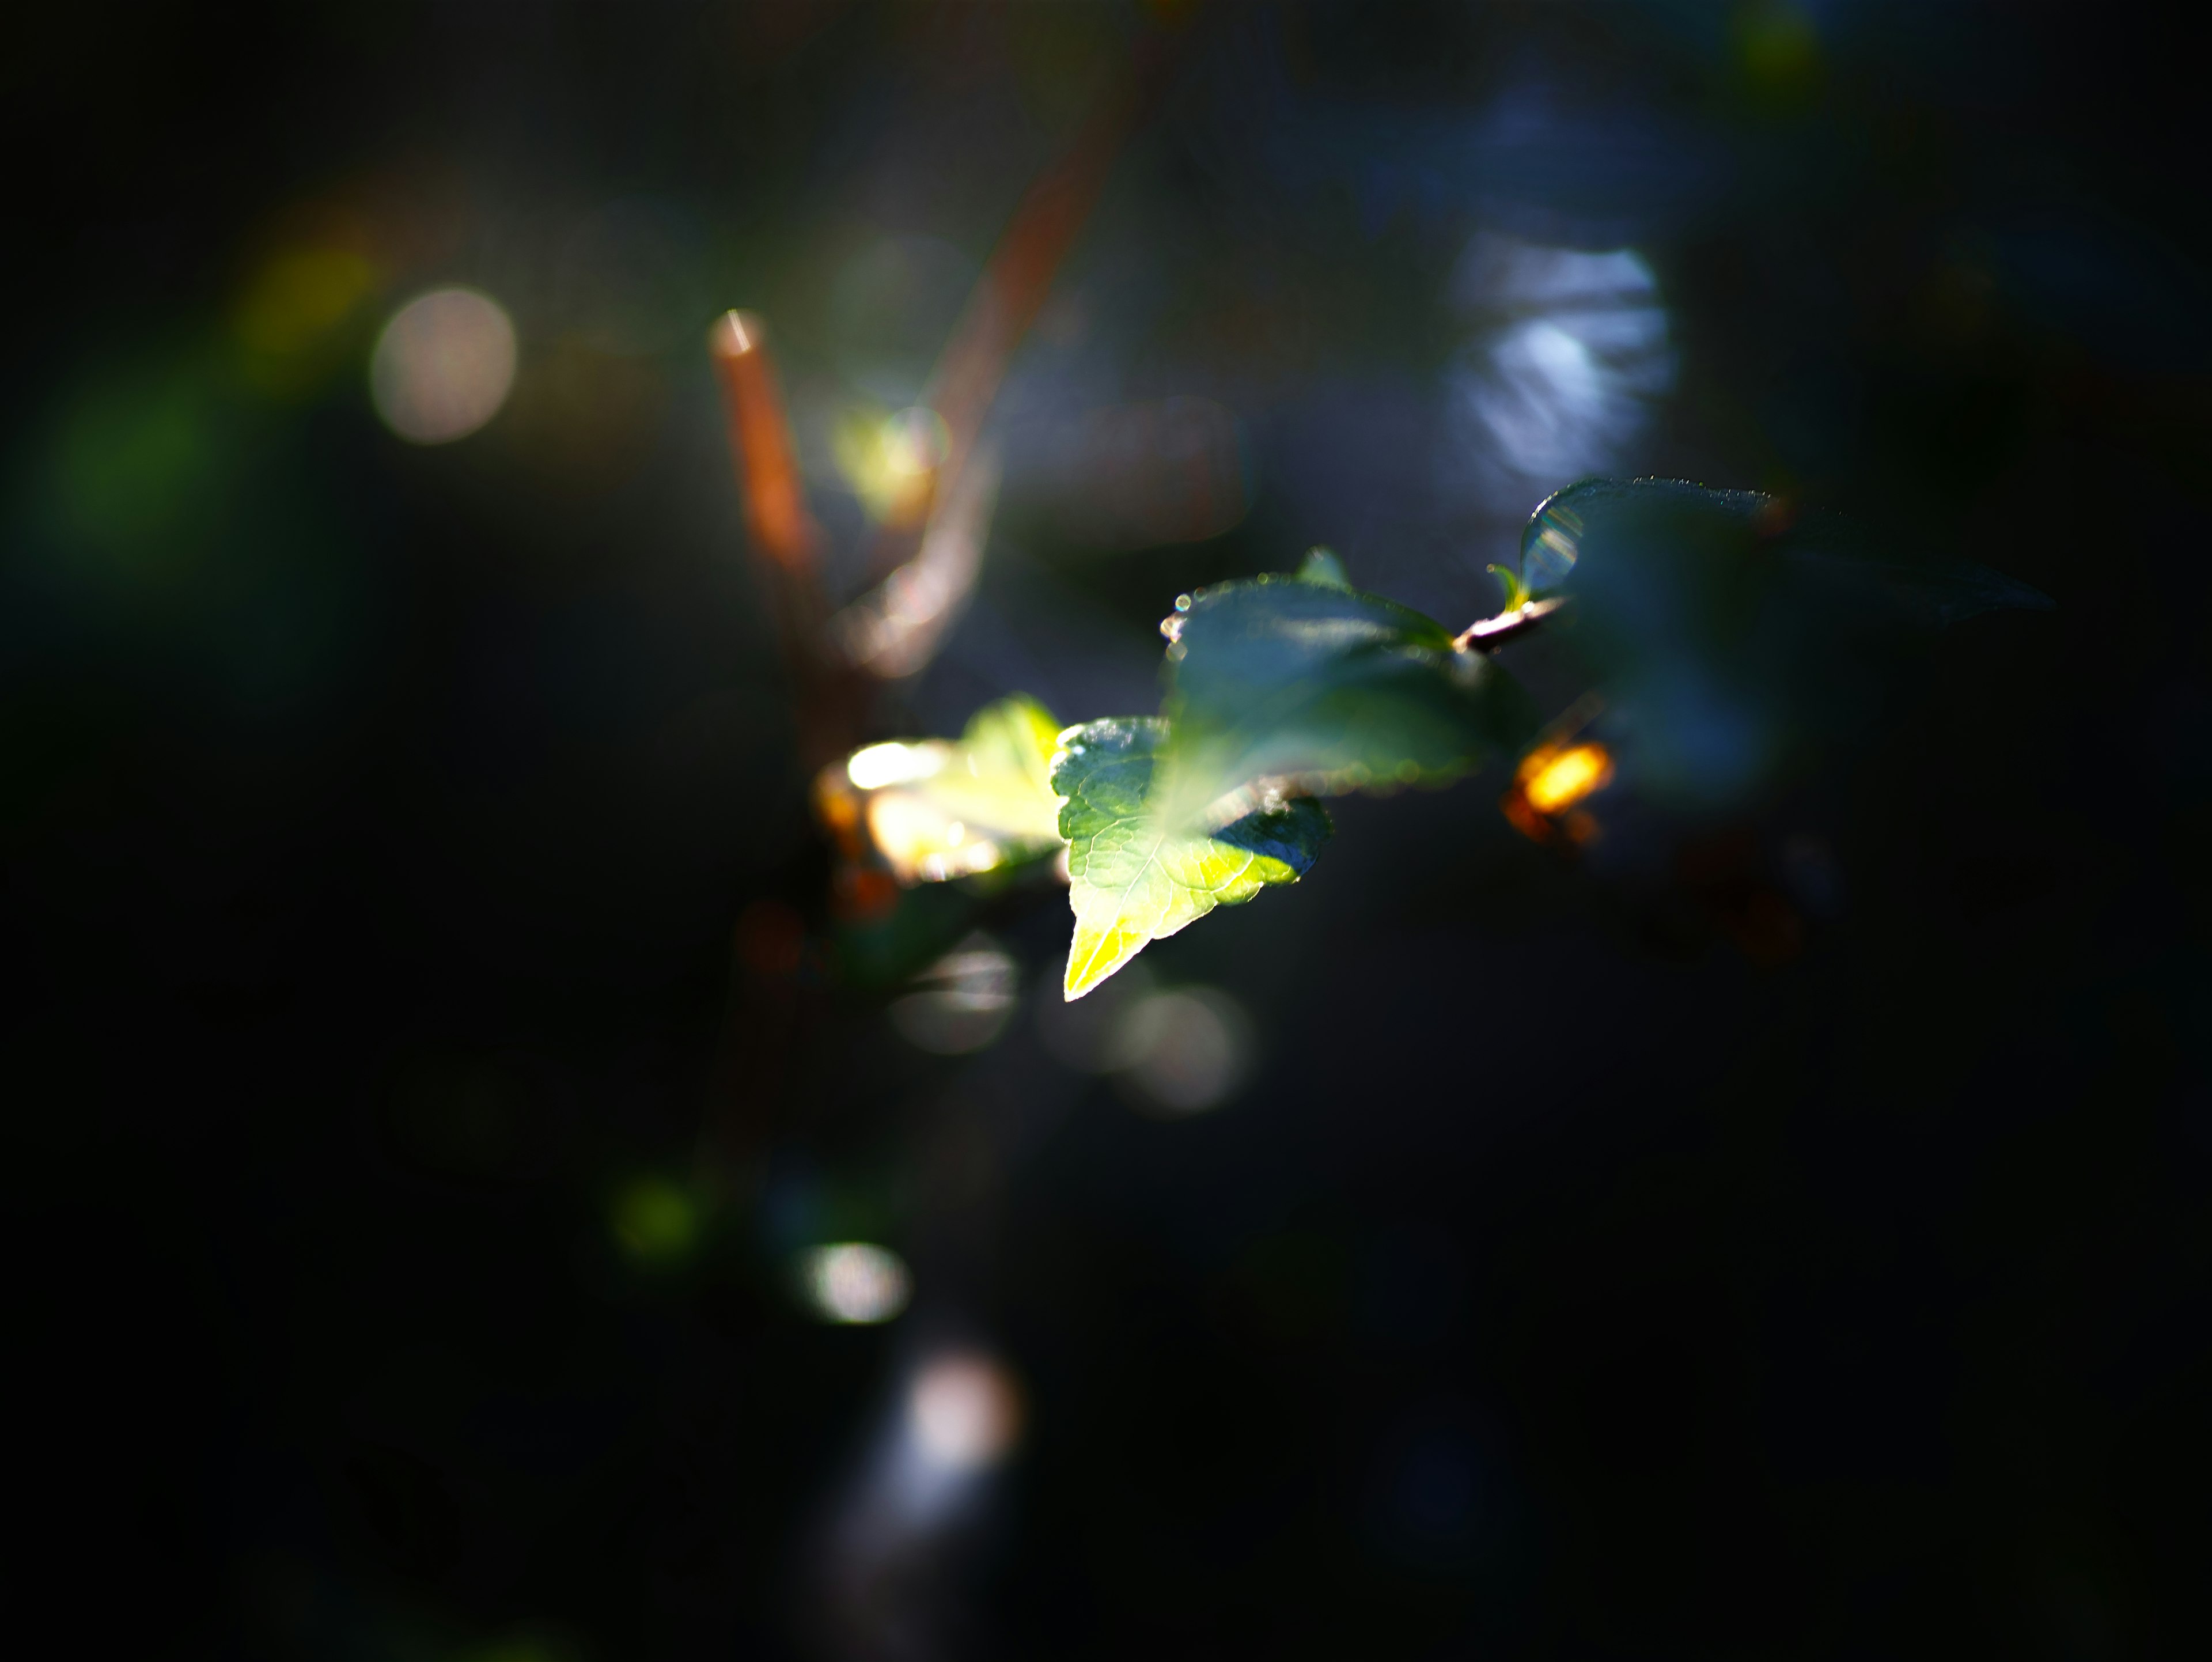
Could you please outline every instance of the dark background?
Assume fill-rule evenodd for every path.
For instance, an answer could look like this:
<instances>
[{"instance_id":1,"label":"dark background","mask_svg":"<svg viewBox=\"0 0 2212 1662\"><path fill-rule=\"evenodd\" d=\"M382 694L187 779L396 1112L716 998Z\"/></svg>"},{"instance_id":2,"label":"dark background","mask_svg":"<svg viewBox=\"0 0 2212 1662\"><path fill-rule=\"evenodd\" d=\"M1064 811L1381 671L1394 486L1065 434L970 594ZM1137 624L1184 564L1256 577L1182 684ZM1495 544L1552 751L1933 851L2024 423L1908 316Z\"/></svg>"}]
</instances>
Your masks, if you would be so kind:
<instances>
[{"instance_id":1,"label":"dark background","mask_svg":"<svg viewBox=\"0 0 2212 1662\"><path fill-rule=\"evenodd\" d=\"M2207 1644L2212 990L2212 687L2205 679L2212 342L2199 59L2122 9L1907 3L1006 8L856 4L40 6L11 26L0 791L8 874L4 1073L10 1629L84 1650L267 1657L2198 1655ZM1067 721L1152 707L1158 618L1178 589L1337 546L1358 580L1461 626L1497 603L1483 568L1549 489L1464 454L1451 389L1482 326L1451 299L1470 240L1640 253L1666 314L1667 383L1578 466L1772 490L2037 585L2058 609L1975 618L1900 654L1875 720L1638 887L1522 842L1496 813L1499 774L1440 794L1347 802L1313 876L1148 953L1160 977L1225 987L1253 1015L1257 1074L1218 1114L1165 1123L1048 1056L1030 1007L982 1053L942 1059L902 1044L870 988L810 983L757 1194L712 1205L681 1263L635 1263L608 1222L623 1184L690 1181L702 1114L755 1061L726 1037L737 919L771 900L827 940L826 873L702 341L726 305L769 318L814 468L822 399L918 380L1018 197L1111 70L1155 35L1182 53L1163 105L1128 145L1000 404L1009 477L980 597L942 657L874 711L874 733L951 732L987 697L1028 689ZM962 1527L848 1609L821 1524L915 1347L947 1333L993 1346L1024 1383L1025 1440ZM1147 542L1044 439L1097 405L1178 397L1234 412L1247 512L1218 536ZM412 291L455 280L513 311L524 366L510 406L473 439L410 448L377 424L362 374L379 322ZM784 1291L783 1254L853 1234L892 1243L915 1264L915 1311L880 1330L817 1326ZM1729 836L1826 851L1794 955L1750 948L1706 854ZM267 263L299 247L354 250L372 274L320 333L257 359L241 320ZM1054 1000L1066 915L1054 898L992 914L1036 1004ZM817 512L849 551L860 513L823 466Z\"/></svg>"}]
</instances>

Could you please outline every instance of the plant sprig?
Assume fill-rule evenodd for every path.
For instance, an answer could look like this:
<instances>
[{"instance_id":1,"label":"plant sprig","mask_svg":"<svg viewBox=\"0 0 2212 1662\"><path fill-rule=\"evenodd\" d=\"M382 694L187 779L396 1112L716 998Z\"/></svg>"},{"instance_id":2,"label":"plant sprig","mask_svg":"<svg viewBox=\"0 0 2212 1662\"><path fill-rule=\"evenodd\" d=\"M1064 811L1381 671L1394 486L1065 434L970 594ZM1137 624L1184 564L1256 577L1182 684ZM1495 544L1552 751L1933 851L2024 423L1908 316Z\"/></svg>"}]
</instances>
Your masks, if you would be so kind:
<instances>
[{"instance_id":1,"label":"plant sprig","mask_svg":"<svg viewBox=\"0 0 2212 1662\"><path fill-rule=\"evenodd\" d=\"M943 784L902 778L901 813L872 813L919 836L995 837L989 855L911 844L884 851L904 881L958 874L1040 850L1049 823L1063 851L1075 924L1063 986L1066 999L1081 998L1144 948L1214 910L1304 877L1333 831L1321 797L1450 783L1499 756L1528 756L1542 727L1538 708L1492 655L1568 608L1564 586L1593 553L1600 575L1585 599L1601 648L1612 648L1660 584L1755 592L1783 569L1825 606L1839 574L1863 596L1897 598L1939 622L1996 606L2049 605L2036 592L1981 568L1843 554L1827 542L1777 544L1791 523L1769 497L1670 482L1591 480L1547 498L1523 531L1520 570L1492 564L1505 605L1457 634L1407 606L1352 587L1341 562L1328 549L1311 550L1297 573L1229 581L1179 596L1164 623L1165 690L1158 715L1109 717L1058 730L1035 702L1015 697L981 711L959 746L921 740L907 747ZM1646 644L1601 657L1604 677L1635 697L1658 649ZM1573 753L1576 791L1604 788L1614 771L1601 748ZM1566 788L1547 774L1507 801L1527 817ZM856 752L848 769L854 786L887 748ZM1577 841L1588 836L1587 815L1576 815Z\"/></svg>"}]
</instances>

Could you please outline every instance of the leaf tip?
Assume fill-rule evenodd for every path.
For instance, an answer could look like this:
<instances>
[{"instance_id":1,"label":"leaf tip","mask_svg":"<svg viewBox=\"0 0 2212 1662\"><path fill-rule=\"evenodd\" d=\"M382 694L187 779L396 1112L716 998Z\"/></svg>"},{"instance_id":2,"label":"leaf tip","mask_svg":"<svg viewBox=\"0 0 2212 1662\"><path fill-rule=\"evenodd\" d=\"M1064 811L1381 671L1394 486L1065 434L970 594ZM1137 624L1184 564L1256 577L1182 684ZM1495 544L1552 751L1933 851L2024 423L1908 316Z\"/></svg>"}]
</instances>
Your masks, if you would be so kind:
<instances>
[{"instance_id":1,"label":"leaf tip","mask_svg":"<svg viewBox=\"0 0 2212 1662\"><path fill-rule=\"evenodd\" d=\"M1511 611L1518 608L1529 599L1529 591L1520 574L1510 567L1497 563L1486 566L1486 571L1498 581L1504 593L1504 610Z\"/></svg>"},{"instance_id":2,"label":"leaf tip","mask_svg":"<svg viewBox=\"0 0 2212 1662\"><path fill-rule=\"evenodd\" d=\"M1116 928L1102 929L1079 922L1071 944L1063 986L1064 1001L1073 1003L1109 978L1141 951L1149 936L1139 934L1133 940L1128 932Z\"/></svg>"},{"instance_id":3,"label":"leaf tip","mask_svg":"<svg viewBox=\"0 0 2212 1662\"><path fill-rule=\"evenodd\" d=\"M1118 964L1098 969L1093 962L1087 962L1079 967L1077 950L1072 947L1063 985L1063 1002L1072 1003L1085 996L1110 975Z\"/></svg>"}]
</instances>

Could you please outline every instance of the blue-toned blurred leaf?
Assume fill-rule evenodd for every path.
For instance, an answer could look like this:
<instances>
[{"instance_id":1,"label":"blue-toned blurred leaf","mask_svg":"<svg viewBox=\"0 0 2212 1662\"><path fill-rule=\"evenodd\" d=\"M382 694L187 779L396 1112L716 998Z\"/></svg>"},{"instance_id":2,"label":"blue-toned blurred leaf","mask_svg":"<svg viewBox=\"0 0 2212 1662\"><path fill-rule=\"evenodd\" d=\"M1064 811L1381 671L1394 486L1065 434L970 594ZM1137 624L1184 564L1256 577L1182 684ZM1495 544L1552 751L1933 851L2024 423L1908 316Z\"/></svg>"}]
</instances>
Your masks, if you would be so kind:
<instances>
[{"instance_id":1,"label":"blue-toned blurred leaf","mask_svg":"<svg viewBox=\"0 0 2212 1662\"><path fill-rule=\"evenodd\" d=\"M1798 517L1778 498L1674 481L1589 479L1559 492L1538 507L1522 534L1524 568L1531 587L1573 597L1553 640L1608 700L1607 727L1638 789L1690 807L1736 806L1784 776L1806 743L1863 733L1882 702L1884 681L1911 625L1946 623L1994 608L2049 606L2037 591L1981 566L1872 548L1863 530L1836 516Z\"/></svg>"},{"instance_id":2,"label":"blue-toned blurred leaf","mask_svg":"<svg viewBox=\"0 0 2212 1662\"><path fill-rule=\"evenodd\" d=\"M1951 624L1985 612L2002 610L2056 610L2055 601L2031 586L1973 562L1946 560L1893 560L1808 545L1790 548L1788 557L1810 573L1831 568L1837 576L1875 583L1893 597L1912 621L1939 626Z\"/></svg>"},{"instance_id":3,"label":"blue-toned blurred leaf","mask_svg":"<svg viewBox=\"0 0 2212 1662\"><path fill-rule=\"evenodd\" d=\"M1395 784L1442 783L1474 770L1491 750L1516 746L1534 730L1529 702L1509 677L1479 653L1455 651L1450 633L1433 620L1379 596L1309 581L1267 576L1199 592L1176 624L1165 711L1174 730L1162 771L1160 811L1178 825L1226 824L1273 794L1323 794Z\"/></svg>"},{"instance_id":4,"label":"blue-toned blurred leaf","mask_svg":"<svg viewBox=\"0 0 2212 1662\"><path fill-rule=\"evenodd\" d=\"M1718 490L1680 481L1594 478L1559 490L1538 507L1522 532L1522 550L1531 589L1563 588L1586 555L1613 563L1703 557L1722 570L1778 555L1786 564L1817 576L1862 577L1904 603L1919 620L1944 624L1998 609L2051 609L2051 599L2028 585L1970 561L1917 558L1869 550L1862 535L1833 517L1796 522L1781 500L1759 492Z\"/></svg>"},{"instance_id":5,"label":"blue-toned blurred leaf","mask_svg":"<svg viewBox=\"0 0 2212 1662\"><path fill-rule=\"evenodd\" d=\"M1221 904L1241 904L1270 885L1295 881L1309 869L1332 828L1321 806L1304 798L1267 806L1211 834L1174 830L1160 813L1152 788L1156 762L1167 735L1167 724L1155 718L1111 718L1067 730L1054 764L1053 786L1066 801L1060 817L1060 833L1069 842L1069 870L1075 925L1063 987L1068 1001L1079 997L1119 969L1152 941L1176 932Z\"/></svg>"}]
</instances>

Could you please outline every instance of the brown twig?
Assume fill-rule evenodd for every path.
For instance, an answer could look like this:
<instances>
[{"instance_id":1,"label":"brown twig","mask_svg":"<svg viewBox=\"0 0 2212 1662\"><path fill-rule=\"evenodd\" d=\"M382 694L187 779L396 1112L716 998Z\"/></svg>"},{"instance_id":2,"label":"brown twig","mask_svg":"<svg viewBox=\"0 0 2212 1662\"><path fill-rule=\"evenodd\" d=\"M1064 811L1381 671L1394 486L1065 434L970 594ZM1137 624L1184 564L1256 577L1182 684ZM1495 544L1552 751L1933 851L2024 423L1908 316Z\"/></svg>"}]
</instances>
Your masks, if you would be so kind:
<instances>
[{"instance_id":1,"label":"brown twig","mask_svg":"<svg viewBox=\"0 0 2212 1662\"><path fill-rule=\"evenodd\" d=\"M733 466L744 485L746 519L755 547L785 571L812 577L821 536L807 511L780 384L762 320L756 315L732 309L709 332L709 350L724 394Z\"/></svg>"},{"instance_id":2,"label":"brown twig","mask_svg":"<svg viewBox=\"0 0 2212 1662\"><path fill-rule=\"evenodd\" d=\"M810 771L856 743L866 708L868 684L835 653L827 635L831 607L820 570L821 532L808 511L787 412L764 326L756 314L732 310L709 329L709 352L721 387L732 462L741 484L748 531L760 564L791 676L801 760Z\"/></svg>"},{"instance_id":3,"label":"brown twig","mask_svg":"<svg viewBox=\"0 0 2212 1662\"><path fill-rule=\"evenodd\" d=\"M808 512L780 381L761 319L733 309L717 320L709 331L708 349L722 391L733 467L740 482L748 531L754 549L763 558L787 661L803 684L817 679L823 668L821 631L829 610L819 573L820 531Z\"/></svg>"}]
</instances>

